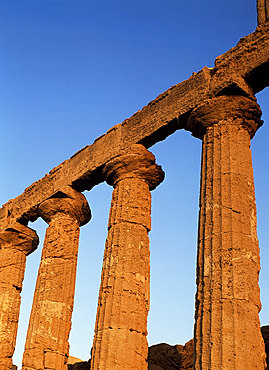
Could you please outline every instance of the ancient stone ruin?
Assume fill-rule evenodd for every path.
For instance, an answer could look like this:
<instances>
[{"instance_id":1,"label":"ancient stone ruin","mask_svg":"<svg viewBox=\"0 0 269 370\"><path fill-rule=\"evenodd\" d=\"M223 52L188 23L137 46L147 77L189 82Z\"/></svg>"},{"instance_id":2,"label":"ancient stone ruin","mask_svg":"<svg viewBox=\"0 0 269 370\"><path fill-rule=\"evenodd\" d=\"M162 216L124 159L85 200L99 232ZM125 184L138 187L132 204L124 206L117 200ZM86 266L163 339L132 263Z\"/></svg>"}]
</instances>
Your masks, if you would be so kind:
<instances>
[{"instance_id":1,"label":"ancient stone ruin","mask_svg":"<svg viewBox=\"0 0 269 370\"><path fill-rule=\"evenodd\" d=\"M196 309L194 337L194 369L266 369L265 345L261 334L259 321L260 301L258 279L260 266L258 242L256 232L256 211L250 141L262 124L261 111L254 95L269 85L269 0L257 0L258 26L253 33L241 39L236 46L216 59L214 69L205 68L185 81L172 87L127 120L113 127L109 131L26 189L24 193L6 203L0 210L0 318L0 370L12 369L12 357L15 346L20 305L20 300L26 257L38 247L38 235L26 225L41 216L48 225L41 259L23 359L23 370L46 369L67 370L68 344L73 303L80 226L86 224L91 218L90 208L82 193L105 181L114 188L111 205L101 282L91 365L92 370L115 370L148 369L147 318L149 306L149 242L148 233L151 227L151 191L163 181L164 173L148 148L180 129L185 129L203 141L202 157L198 245Z\"/></svg>"}]
</instances>

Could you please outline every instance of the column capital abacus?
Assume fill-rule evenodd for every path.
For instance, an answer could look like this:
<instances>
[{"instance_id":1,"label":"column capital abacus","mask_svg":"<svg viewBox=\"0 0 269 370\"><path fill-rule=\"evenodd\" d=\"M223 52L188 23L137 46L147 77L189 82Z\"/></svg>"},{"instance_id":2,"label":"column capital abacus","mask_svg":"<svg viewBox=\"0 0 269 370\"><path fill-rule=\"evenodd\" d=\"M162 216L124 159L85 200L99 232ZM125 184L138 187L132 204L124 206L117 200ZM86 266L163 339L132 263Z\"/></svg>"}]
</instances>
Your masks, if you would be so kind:
<instances>
[{"instance_id":1,"label":"column capital abacus","mask_svg":"<svg viewBox=\"0 0 269 370\"><path fill-rule=\"evenodd\" d=\"M53 197L49 198L41 203L38 208L38 213L49 225L50 221L60 214L68 215L76 221L81 226L82 226L89 222L91 218L91 213L90 208L86 199L83 194L75 190L69 186L56 193Z\"/></svg>"},{"instance_id":2,"label":"column capital abacus","mask_svg":"<svg viewBox=\"0 0 269 370\"><path fill-rule=\"evenodd\" d=\"M130 148L118 156L114 158L106 164L103 170L103 176L107 183L115 188L116 184L120 181L126 178L140 178L145 181L148 185L150 190L154 190L164 179L164 173L161 166L157 165L155 160L155 156L150 152L141 144L133 144Z\"/></svg>"},{"instance_id":3,"label":"column capital abacus","mask_svg":"<svg viewBox=\"0 0 269 370\"><path fill-rule=\"evenodd\" d=\"M14 248L23 250L28 255L34 251L37 247L39 243L39 238L36 232L32 229L18 222L14 222L5 228L0 234L0 245L9 243Z\"/></svg>"},{"instance_id":4,"label":"column capital abacus","mask_svg":"<svg viewBox=\"0 0 269 370\"><path fill-rule=\"evenodd\" d=\"M228 96L224 95L208 100L202 105L194 109L190 115L187 124L187 130L191 131L194 137L202 139L208 128L220 123L229 123L243 128L247 130L251 138L253 138L258 128L262 125L263 121L260 118L262 113L258 104L253 100L243 96L233 95Z\"/></svg>"}]
</instances>

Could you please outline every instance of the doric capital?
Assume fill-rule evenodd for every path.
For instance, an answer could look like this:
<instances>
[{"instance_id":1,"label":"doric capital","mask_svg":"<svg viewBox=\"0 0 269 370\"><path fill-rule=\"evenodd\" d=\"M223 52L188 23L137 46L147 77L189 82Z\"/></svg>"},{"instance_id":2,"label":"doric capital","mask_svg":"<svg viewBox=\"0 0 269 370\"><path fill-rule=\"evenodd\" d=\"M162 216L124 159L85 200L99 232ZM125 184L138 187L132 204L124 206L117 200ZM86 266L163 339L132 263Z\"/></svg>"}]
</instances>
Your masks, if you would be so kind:
<instances>
[{"instance_id":1,"label":"doric capital","mask_svg":"<svg viewBox=\"0 0 269 370\"><path fill-rule=\"evenodd\" d=\"M39 205L38 210L39 215L49 224L53 218L60 214L65 214L71 217L78 222L79 226L85 225L91 218L91 212L88 203L86 199L83 195L72 188L67 186L52 197L46 200Z\"/></svg>"},{"instance_id":2,"label":"doric capital","mask_svg":"<svg viewBox=\"0 0 269 370\"><path fill-rule=\"evenodd\" d=\"M17 249L25 251L27 255L33 252L37 247L39 243L39 239L37 233L32 229L26 226L19 223L20 222L16 222L9 225L5 230L0 233L0 246L4 244L8 244Z\"/></svg>"},{"instance_id":3,"label":"doric capital","mask_svg":"<svg viewBox=\"0 0 269 370\"><path fill-rule=\"evenodd\" d=\"M103 175L107 183L115 187L118 182L126 178L140 178L144 180L148 185L150 190L155 189L164 179L164 173L161 167L156 164L154 155L146 149L143 145L139 144L133 144L130 148L120 155L114 158L106 164L103 171Z\"/></svg>"},{"instance_id":4,"label":"doric capital","mask_svg":"<svg viewBox=\"0 0 269 370\"><path fill-rule=\"evenodd\" d=\"M188 120L187 129L192 132L193 136L200 138L206 133L207 128L222 122L226 122L243 127L248 131L251 138L254 136L256 131L263 124L260 118L262 113L260 107L254 100L241 96L220 96L209 100L204 104L193 110Z\"/></svg>"}]
</instances>

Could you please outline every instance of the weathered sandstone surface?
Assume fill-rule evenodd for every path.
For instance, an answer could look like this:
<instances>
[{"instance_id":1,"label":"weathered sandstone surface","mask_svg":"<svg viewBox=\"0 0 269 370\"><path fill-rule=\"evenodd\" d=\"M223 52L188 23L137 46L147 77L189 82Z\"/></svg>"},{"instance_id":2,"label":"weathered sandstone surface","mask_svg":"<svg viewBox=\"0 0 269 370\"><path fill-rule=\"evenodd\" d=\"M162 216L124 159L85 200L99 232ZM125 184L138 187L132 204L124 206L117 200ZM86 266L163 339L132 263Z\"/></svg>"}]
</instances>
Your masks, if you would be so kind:
<instances>
[{"instance_id":1,"label":"weathered sandstone surface","mask_svg":"<svg viewBox=\"0 0 269 370\"><path fill-rule=\"evenodd\" d=\"M88 204L84 196L72 189L67 188L64 193L58 194L58 197L52 198L45 201L39 206L39 215L50 225L47 229L43 248L30 319L23 358L23 369L27 370L34 369L41 369L62 370L66 368L66 364L69 352L69 345L68 340L71 324L75 287L77 259L79 239L80 226L86 223L90 220L91 214Z\"/></svg>"},{"instance_id":2,"label":"weathered sandstone surface","mask_svg":"<svg viewBox=\"0 0 269 370\"><path fill-rule=\"evenodd\" d=\"M155 345L149 347L148 358L148 370L193 370L193 355L194 349L193 340L189 340L185 345L176 345L174 346L163 343ZM269 326L263 326L261 329L262 335L265 343L265 347L267 356L267 365L269 370ZM68 365L68 370L90 370L90 360L87 362L79 362L72 365Z\"/></svg>"},{"instance_id":3,"label":"weathered sandstone surface","mask_svg":"<svg viewBox=\"0 0 269 370\"><path fill-rule=\"evenodd\" d=\"M19 316L22 286L26 261L26 256L36 249L39 241L38 237L35 231L19 223L15 223L4 231L0 233L0 370L10 369L12 366L12 357L14 352Z\"/></svg>"},{"instance_id":4,"label":"weathered sandstone surface","mask_svg":"<svg viewBox=\"0 0 269 370\"><path fill-rule=\"evenodd\" d=\"M92 355L92 370L104 370L109 369L118 370L129 369L127 370L147 369L148 344L147 339L147 318L149 307L150 254L148 233L151 228L151 191L164 179L164 174L160 166L156 165L154 155L147 150L143 145L134 144L126 153L107 163L104 169L104 175L108 184L113 185L114 189L112 197L108 227L108 232L104 255L96 321L95 332Z\"/></svg>"},{"instance_id":5,"label":"weathered sandstone surface","mask_svg":"<svg viewBox=\"0 0 269 370\"><path fill-rule=\"evenodd\" d=\"M261 111L257 103L247 97L232 95L217 97L194 110L187 121L190 129L194 127L193 134L203 139L202 154L199 222L198 240L196 305L194 334L195 340L195 370L243 369L248 362L248 369L265 369L264 345L260 331L259 312L261 307L258 282L260 267L259 249L256 228L256 210L253 171L250 141L261 124Z\"/></svg>"}]
</instances>

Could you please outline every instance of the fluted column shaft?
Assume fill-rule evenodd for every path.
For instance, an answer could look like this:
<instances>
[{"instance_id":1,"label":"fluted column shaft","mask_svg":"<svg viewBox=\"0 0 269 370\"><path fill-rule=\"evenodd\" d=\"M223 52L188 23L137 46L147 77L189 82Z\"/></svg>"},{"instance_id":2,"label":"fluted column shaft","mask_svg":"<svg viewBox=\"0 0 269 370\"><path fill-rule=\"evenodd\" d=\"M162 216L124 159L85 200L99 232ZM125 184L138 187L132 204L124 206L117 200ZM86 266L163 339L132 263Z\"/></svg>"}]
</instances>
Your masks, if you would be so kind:
<instances>
[{"instance_id":1,"label":"fluted column shaft","mask_svg":"<svg viewBox=\"0 0 269 370\"><path fill-rule=\"evenodd\" d=\"M15 223L0 233L0 370L12 369L12 358L15 347L18 323L20 307L22 285L24 276L26 260L26 256L34 251L38 244L39 240L35 231L19 223Z\"/></svg>"},{"instance_id":2,"label":"fluted column shaft","mask_svg":"<svg viewBox=\"0 0 269 370\"><path fill-rule=\"evenodd\" d=\"M150 191L154 188L163 180L164 176L160 166L155 165L155 157L141 145L133 145L129 151L106 165L104 175L108 183L114 186L112 198L103 266L94 339L91 369L111 369L116 370L147 369L147 356L148 350L147 337L147 318L149 307L150 258L148 233L150 229L151 197Z\"/></svg>"},{"instance_id":3,"label":"fluted column shaft","mask_svg":"<svg viewBox=\"0 0 269 370\"><path fill-rule=\"evenodd\" d=\"M23 369L52 369L62 370L67 368L66 364L69 352L69 346L68 339L71 326L71 319L73 307L76 273L77 258L79 239L79 227L89 221L90 217L90 209L84 196L71 188L66 188L63 192L56 194L56 198L51 198L43 202L39 207L39 215L50 225L47 229L41 259L36 286L23 359Z\"/></svg>"},{"instance_id":4,"label":"fluted column shaft","mask_svg":"<svg viewBox=\"0 0 269 370\"><path fill-rule=\"evenodd\" d=\"M195 370L240 369L265 369L264 345L261 334L258 314L261 308L258 281L260 266L259 249L256 231L256 212L254 186L250 141L261 122L259 118L261 113L257 104L249 99L237 96L222 96L199 108L191 116L189 122L190 126L196 127L200 124L203 141L198 247L195 339Z\"/></svg>"},{"instance_id":5,"label":"fluted column shaft","mask_svg":"<svg viewBox=\"0 0 269 370\"><path fill-rule=\"evenodd\" d=\"M269 0L256 0L257 6L257 16L258 26L259 26L265 23L269 20Z\"/></svg>"}]
</instances>

